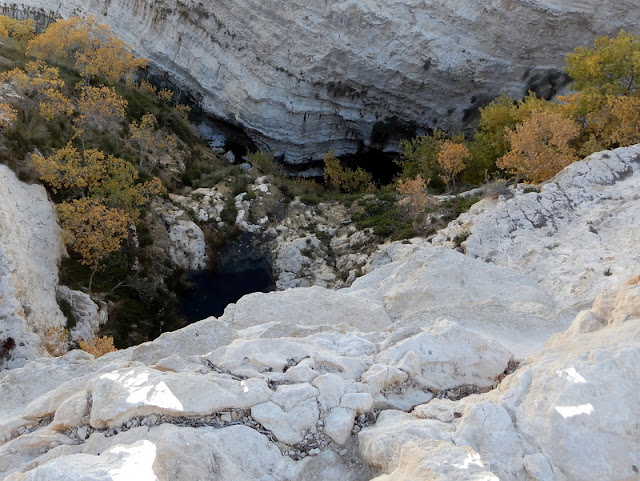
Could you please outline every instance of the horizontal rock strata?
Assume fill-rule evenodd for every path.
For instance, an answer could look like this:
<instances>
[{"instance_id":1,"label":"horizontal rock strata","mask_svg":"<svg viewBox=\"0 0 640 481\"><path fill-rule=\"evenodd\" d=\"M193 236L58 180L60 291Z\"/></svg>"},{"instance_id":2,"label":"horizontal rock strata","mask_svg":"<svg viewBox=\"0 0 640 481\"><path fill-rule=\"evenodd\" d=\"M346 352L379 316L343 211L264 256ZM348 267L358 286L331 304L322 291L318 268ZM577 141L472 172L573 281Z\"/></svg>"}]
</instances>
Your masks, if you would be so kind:
<instances>
[{"instance_id":1,"label":"horizontal rock strata","mask_svg":"<svg viewBox=\"0 0 640 481\"><path fill-rule=\"evenodd\" d=\"M329 2L233 0L208 1L94 0L1 0L2 11L13 15L68 16L93 14L106 23L140 55L150 59L184 89L194 93L207 111L246 128L249 135L263 148L281 152L289 162L299 162L332 149L339 155L373 144L384 145L387 136L409 124L455 131L467 128L476 110L503 91L518 98L530 90L549 96L568 82L562 71L565 54L577 45L590 45L595 35L615 34L622 28L635 32L640 19L640 11L635 0L603 3L597 0L566 1L556 0L506 0L470 2L351 0Z\"/></svg>"}]
</instances>

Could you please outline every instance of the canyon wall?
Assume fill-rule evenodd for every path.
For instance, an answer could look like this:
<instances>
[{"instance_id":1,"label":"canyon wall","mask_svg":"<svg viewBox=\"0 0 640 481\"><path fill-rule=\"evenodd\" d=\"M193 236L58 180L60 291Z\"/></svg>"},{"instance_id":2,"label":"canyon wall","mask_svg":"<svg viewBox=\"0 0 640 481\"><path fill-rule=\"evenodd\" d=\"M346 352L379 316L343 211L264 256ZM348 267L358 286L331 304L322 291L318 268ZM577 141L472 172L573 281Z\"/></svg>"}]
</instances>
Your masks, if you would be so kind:
<instances>
[{"instance_id":1,"label":"canyon wall","mask_svg":"<svg viewBox=\"0 0 640 481\"><path fill-rule=\"evenodd\" d=\"M604 2L597 0L564 1L558 0L405 1L359 0L312 2L305 0L220 0L216 2L191 0L35 0L0 1L2 12L16 16L37 16L43 25L51 16L96 15L100 21L109 24L140 55L148 58L177 84L194 95L210 113L242 126L262 149L275 149L293 163L319 156L331 148L341 155L373 144L383 148L395 131L408 125L457 131L469 127L477 109L502 92L519 98L531 89L542 95L551 95L568 83L562 71L565 54L577 45L590 45L595 35L616 34L621 27L636 33L640 13L635 0Z\"/></svg>"}]
</instances>

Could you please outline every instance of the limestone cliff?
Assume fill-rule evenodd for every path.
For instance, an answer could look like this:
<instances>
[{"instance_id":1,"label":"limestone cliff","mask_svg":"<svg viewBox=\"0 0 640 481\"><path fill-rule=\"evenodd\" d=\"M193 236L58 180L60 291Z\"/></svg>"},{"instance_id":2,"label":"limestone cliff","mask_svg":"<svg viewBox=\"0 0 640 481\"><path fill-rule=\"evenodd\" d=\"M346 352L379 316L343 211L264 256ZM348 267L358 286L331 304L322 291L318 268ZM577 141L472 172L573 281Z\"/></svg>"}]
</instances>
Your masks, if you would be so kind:
<instances>
[{"instance_id":1,"label":"limestone cliff","mask_svg":"<svg viewBox=\"0 0 640 481\"><path fill-rule=\"evenodd\" d=\"M20 182L7 166L0 164L0 346L14 346L4 351L0 359L0 368L20 366L27 361L47 354L41 341L48 328L64 327L66 320L56 303L56 287L58 283L58 264L64 250L60 229L57 223L53 206L48 200L45 189L38 185L28 185Z\"/></svg>"},{"instance_id":2,"label":"limestone cliff","mask_svg":"<svg viewBox=\"0 0 640 481\"><path fill-rule=\"evenodd\" d=\"M590 44L595 35L615 34L621 27L636 33L640 15L636 0L620 0L615 2L547 0L416 1L348 0L322 2L261 0L220 0L215 2L192 0L1 0L0 6L6 14L49 16L96 15L143 56L168 73L177 84L194 94L208 112L243 126L262 148L278 150L292 163L320 155L331 148L340 154L380 141L397 126L397 120L425 127L456 131L467 127L476 110L503 91L518 98L531 89L542 95L552 94L567 83L562 70L565 54L575 46Z\"/></svg>"}]
</instances>

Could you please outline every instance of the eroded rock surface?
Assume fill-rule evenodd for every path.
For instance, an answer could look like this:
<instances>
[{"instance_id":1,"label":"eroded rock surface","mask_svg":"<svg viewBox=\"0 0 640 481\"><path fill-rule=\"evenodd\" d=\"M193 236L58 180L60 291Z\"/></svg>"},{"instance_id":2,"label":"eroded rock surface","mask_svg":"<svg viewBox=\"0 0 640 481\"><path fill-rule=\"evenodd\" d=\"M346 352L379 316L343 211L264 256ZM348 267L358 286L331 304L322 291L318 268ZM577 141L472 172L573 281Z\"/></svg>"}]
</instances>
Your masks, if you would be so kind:
<instances>
[{"instance_id":1,"label":"eroded rock surface","mask_svg":"<svg viewBox=\"0 0 640 481\"><path fill-rule=\"evenodd\" d=\"M27 361L48 354L41 341L48 329L64 328L66 321L56 302L56 287L58 283L58 264L64 252L60 228L57 223L53 206L48 200L46 192L42 186L25 184L19 181L11 170L5 164L0 166L0 368L20 366Z\"/></svg>"},{"instance_id":2,"label":"eroded rock surface","mask_svg":"<svg viewBox=\"0 0 640 481\"><path fill-rule=\"evenodd\" d=\"M464 130L472 120L475 111L503 91L518 98L531 89L542 95L552 94L568 82L562 71L565 54L578 45L589 45L595 36L615 34L622 28L634 32L640 20L636 0L619 0L615 2L550 0L416 1L347 0L331 2L232 0L213 2L166 0L111 0L5 0L0 3L5 13L71 16L93 14L106 23L138 53L169 73L182 88L193 93L210 113L245 127L249 135L265 150L276 150L292 163L321 155L332 148L337 154L353 152L366 145L384 146L386 133L406 122L415 122L422 127L452 131Z\"/></svg>"},{"instance_id":3,"label":"eroded rock surface","mask_svg":"<svg viewBox=\"0 0 640 481\"><path fill-rule=\"evenodd\" d=\"M589 306L599 292L617 285L630 275L640 273L640 259L637 247L640 234L640 145L593 154L582 161L570 165L555 177L541 186L539 193L518 190L513 198L486 199L474 205L471 209L438 233L433 240L434 244L453 247L456 236L466 237L461 247L468 256L493 264L507 266L527 275L563 305L581 309Z\"/></svg>"},{"instance_id":4,"label":"eroded rock surface","mask_svg":"<svg viewBox=\"0 0 640 481\"><path fill-rule=\"evenodd\" d=\"M0 373L1 396L0 475L14 479L56 479L64 468L69 476L92 476L99 472L92 461L96 451L106 453L114 465L115 472L94 479L116 479L118 470L149 457L149 474L161 479L203 479L210 466L194 461L192 450L172 455L171 469L186 473L173 478L153 460L158 453L188 437L212 437L216 464L227 467L248 448L231 440L240 432L248 445L255 444L264 465L274 464L273 479L302 479L311 467L326 476L340 472L349 479L370 479L374 473L358 459L352 437L365 425L375 421L377 410L397 407L403 398L410 408L445 390L471 384L480 390L490 389L508 367L512 356L506 349L450 322L443 322L419 332L358 332L359 322L344 316L342 329L336 330L320 310L303 314L319 320L293 325L290 321L270 322L234 332L226 322L209 320L160 337L157 341L95 359L86 353L75 351L61 358L38 360L22 368ZM220 479L266 479L242 462L236 468ZM231 336L223 345L209 333L214 328ZM450 359L463 345L468 354L467 358ZM179 345L192 345L192 351L174 352ZM36 377L46 372L47 383L36 383ZM418 343L423 350L413 350ZM294 329L287 337L283 332Z\"/></svg>"},{"instance_id":5,"label":"eroded rock surface","mask_svg":"<svg viewBox=\"0 0 640 481\"><path fill-rule=\"evenodd\" d=\"M640 456L634 448L640 441L640 433L637 428L640 411L637 404L636 387L640 381L636 367L640 357L640 288L637 277L631 283L600 295L592 309L579 314L567 332L554 336L543 349L490 393L468 397L458 401L438 400L416 407L411 414L389 411L380 416L376 425L363 430L359 436L363 457L393 476L385 479L452 479L551 480L628 480L637 478ZM440 477L411 478L406 475L422 468L435 471ZM453 463L462 448L469 450L466 463ZM474 478L472 472L481 468L497 477Z\"/></svg>"},{"instance_id":6,"label":"eroded rock surface","mask_svg":"<svg viewBox=\"0 0 640 481\"><path fill-rule=\"evenodd\" d=\"M383 306L395 322L394 327L413 329L432 324L439 319L450 319L489 338L498 340L519 357L524 357L537 351L551 335L566 328L575 312L561 309L554 298L539 286L529 277L509 268L486 263L453 250L433 246L425 240L416 239L409 243L394 243L378 251L371 260L374 269L368 274L356 280L351 287L342 291Z\"/></svg>"}]
</instances>

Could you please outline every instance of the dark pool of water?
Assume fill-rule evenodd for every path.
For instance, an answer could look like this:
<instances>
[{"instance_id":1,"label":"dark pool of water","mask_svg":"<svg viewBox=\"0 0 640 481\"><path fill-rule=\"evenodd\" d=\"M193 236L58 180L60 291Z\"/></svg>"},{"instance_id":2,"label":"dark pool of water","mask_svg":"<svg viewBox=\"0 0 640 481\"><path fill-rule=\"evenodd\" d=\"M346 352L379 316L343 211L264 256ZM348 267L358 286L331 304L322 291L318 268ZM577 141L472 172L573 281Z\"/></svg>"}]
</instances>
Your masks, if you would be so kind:
<instances>
[{"instance_id":1,"label":"dark pool of water","mask_svg":"<svg viewBox=\"0 0 640 481\"><path fill-rule=\"evenodd\" d=\"M233 303L240 299L243 295L255 292L269 292L275 287L271 271L271 267L267 258L253 258L240 259L234 258L223 263L218 272L202 271L193 273L187 278L193 287L184 296L181 303L182 314L189 324L211 316L220 317L228 304Z\"/></svg>"}]
</instances>

